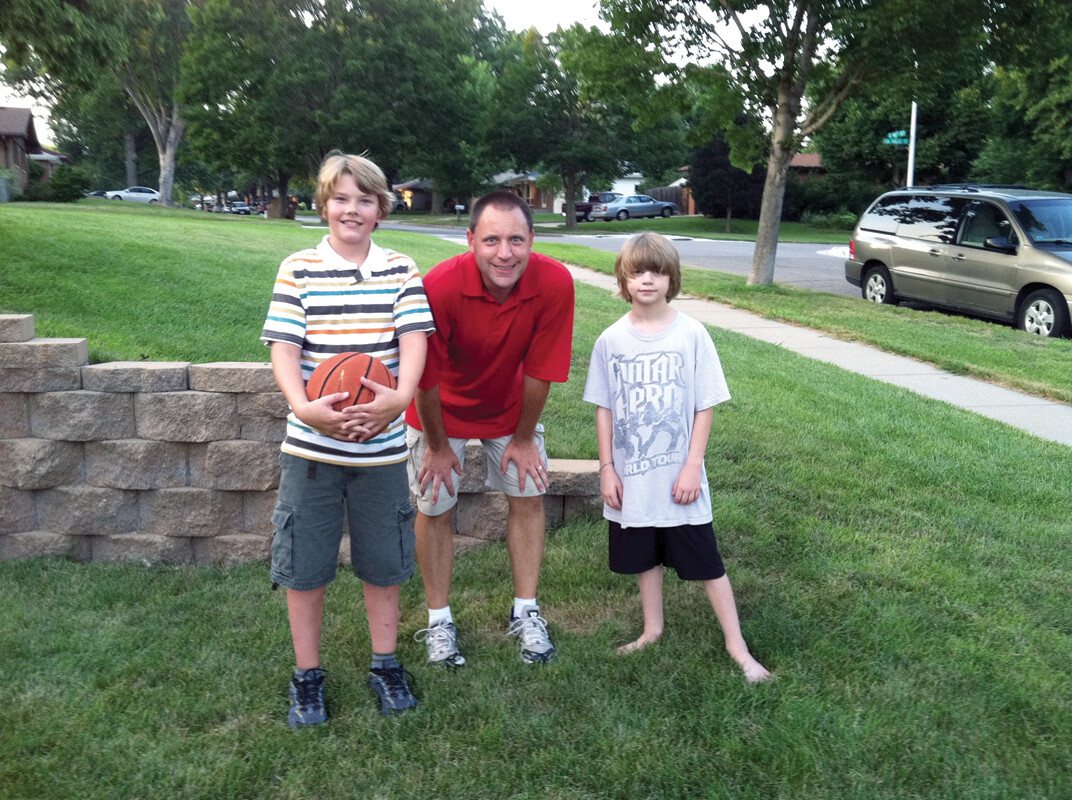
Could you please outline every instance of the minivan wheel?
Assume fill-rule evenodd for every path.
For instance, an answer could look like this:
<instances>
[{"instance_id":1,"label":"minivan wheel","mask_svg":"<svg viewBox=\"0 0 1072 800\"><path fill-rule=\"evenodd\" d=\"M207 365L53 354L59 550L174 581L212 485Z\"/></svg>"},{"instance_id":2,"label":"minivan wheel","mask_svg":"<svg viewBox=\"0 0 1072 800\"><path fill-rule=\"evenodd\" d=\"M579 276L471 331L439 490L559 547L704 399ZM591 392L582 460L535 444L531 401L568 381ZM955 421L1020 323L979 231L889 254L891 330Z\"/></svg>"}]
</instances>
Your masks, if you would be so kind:
<instances>
[{"instance_id":1,"label":"minivan wheel","mask_svg":"<svg viewBox=\"0 0 1072 800\"><path fill-rule=\"evenodd\" d=\"M1054 289L1040 289L1031 293L1024 299L1019 311L1017 325L1023 331L1045 337L1064 337L1069 335L1069 321L1068 308L1061 295Z\"/></svg>"},{"instance_id":2,"label":"minivan wheel","mask_svg":"<svg viewBox=\"0 0 1072 800\"><path fill-rule=\"evenodd\" d=\"M876 303L887 304L894 304L896 300L887 270L883 267L871 267L865 271L862 283L862 295L865 300Z\"/></svg>"}]
</instances>

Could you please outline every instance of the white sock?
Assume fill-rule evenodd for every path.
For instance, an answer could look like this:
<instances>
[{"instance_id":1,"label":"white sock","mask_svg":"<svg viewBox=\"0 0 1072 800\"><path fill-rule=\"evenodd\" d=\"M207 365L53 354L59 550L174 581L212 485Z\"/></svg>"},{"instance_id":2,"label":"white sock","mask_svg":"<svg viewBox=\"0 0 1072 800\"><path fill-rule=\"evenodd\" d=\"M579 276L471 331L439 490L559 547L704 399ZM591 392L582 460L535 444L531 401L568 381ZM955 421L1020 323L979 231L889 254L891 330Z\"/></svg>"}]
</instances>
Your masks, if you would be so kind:
<instances>
[{"instance_id":1,"label":"white sock","mask_svg":"<svg viewBox=\"0 0 1072 800\"><path fill-rule=\"evenodd\" d=\"M443 608L439 609L433 609L429 608L428 612L429 618L429 628L443 621L453 624L453 619L451 610L449 604Z\"/></svg>"},{"instance_id":2,"label":"white sock","mask_svg":"<svg viewBox=\"0 0 1072 800\"><path fill-rule=\"evenodd\" d=\"M538 604L536 598L522 598L514 597L513 614L513 618L517 618L521 617L523 609L528 606L533 606L538 608Z\"/></svg>"}]
</instances>

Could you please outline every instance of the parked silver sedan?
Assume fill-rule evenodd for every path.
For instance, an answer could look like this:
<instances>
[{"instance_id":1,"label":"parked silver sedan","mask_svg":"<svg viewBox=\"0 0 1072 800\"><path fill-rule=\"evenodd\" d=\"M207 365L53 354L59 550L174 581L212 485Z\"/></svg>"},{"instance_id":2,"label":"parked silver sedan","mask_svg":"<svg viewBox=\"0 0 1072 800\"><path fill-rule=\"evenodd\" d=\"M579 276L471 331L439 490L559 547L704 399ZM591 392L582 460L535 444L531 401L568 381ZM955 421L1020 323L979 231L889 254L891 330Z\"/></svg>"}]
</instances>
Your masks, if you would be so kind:
<instances>
[{"instance_id":1,"label":"parked silver sedan","mask_svg":"<svg viewBox=\"0 0 1072 800\"><path fill-rule=\"evenodd\" d=\"M593 204L591 215L595 218L600 218L606 221L658 216L669 217L677 212L677 205L671 202L661 201L644 194L639 194L622 197L605 204Z\"/></svg>"},{"instance_id":2,"label":"parked silver sedan","mask_svg":"<svg viewBox=\"0 0 1072 800\"><path fill-rule=\"evenodd\" d=\"M124 200L148 203L158 203L160 199L159 191L151 188L139 186L131 186L124 189L107 192L106 198L116 200Z\"/></svg>"}]
</instances>

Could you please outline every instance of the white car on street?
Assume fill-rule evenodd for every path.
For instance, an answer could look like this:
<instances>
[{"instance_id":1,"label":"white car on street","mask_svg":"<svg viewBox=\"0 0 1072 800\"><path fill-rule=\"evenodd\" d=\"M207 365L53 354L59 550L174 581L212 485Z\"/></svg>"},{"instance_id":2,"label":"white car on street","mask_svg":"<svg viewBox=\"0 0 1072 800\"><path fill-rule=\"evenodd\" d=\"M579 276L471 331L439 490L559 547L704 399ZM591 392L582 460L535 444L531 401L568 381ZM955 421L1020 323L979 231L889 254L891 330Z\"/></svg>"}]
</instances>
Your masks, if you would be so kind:
<instances>
[{"instance_id":1,"label":"white car on street","mask_svg":"<svg viewBox=\"0 0 1072 800\"><path fill-rule=\"evenodd\" d=\"M151 188L139 186L131 186L124 189L107 192L106 198L116 200L125 200L148 203L158 203L160 199L160 195L158 191Z\"/></svg>"}]
</instances>

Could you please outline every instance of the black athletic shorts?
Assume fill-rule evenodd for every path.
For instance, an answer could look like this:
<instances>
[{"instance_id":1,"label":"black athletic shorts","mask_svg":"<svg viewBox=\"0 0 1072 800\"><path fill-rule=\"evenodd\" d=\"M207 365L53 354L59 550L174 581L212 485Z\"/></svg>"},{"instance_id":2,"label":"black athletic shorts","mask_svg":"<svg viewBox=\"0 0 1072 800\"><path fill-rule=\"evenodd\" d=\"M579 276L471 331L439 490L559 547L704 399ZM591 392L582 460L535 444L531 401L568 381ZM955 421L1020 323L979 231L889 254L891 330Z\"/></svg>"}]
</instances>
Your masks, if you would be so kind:
<instances>
[{"instance_id":1,"label":"black athletic shorts","mask_svg":"<svg viewBox=\"0 0 1072 800\"><path fill-rule=\"evenodd\" d=\"M612 571L619 574L639 574L659 565L674 568L682 580L714 580L726 574L711 523L670 527L634 527L624 528L618 523L609 521L609 566Z\"/></svg>"}]
</instances>

